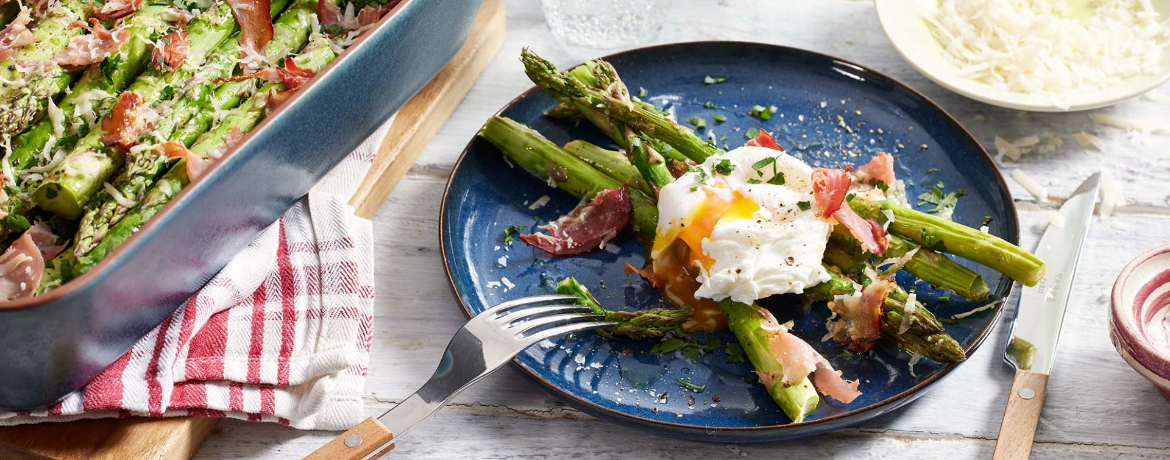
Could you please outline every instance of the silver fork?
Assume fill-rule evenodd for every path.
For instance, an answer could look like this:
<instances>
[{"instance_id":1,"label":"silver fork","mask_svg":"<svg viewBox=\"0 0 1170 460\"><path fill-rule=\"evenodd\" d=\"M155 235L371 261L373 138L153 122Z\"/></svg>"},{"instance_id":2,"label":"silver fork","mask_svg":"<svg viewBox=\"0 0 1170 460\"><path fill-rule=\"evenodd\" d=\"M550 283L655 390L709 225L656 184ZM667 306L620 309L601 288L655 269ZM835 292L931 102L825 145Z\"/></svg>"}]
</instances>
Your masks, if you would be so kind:
<instances>
[{"instance_id":1,"label":"silver fork","mask_svg":"<svg viewBox=\"0 0 1170 460\"><path fill-rule=\"evenodd\" d=\"M541 295L508 301L484 311L467 322L451 339L434 374L420 389L397 406L376 418L371 417L337 437L304 459L309 460L339 459L364 460L379 458L393 448L395 437L400 436L441 407L466 388L501 367L525 349L543 340L574 332L610 326L615 323L600 320L603 316L592 312L590 307L574 304L575 298L567 295Z\"/></svg>"}]
</instances>

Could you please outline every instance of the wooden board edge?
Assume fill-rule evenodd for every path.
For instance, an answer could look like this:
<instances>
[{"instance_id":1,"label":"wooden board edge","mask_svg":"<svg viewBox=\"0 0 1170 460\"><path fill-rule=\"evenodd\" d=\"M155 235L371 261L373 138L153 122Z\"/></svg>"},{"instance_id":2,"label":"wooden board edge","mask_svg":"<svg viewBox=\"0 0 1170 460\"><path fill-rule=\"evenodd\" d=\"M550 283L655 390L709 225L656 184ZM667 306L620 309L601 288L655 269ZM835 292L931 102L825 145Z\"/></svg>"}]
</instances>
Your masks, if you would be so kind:
<instances>
[{"instance_id":1,"label":"wooden board edge","mask_svg":"<svg viewBox=\"0 0 1170 460\"><path fill-rule=\"evenodd\" d=\"M401 108L379 148L374 162L350 202L359 217L372 218L393 189L411 167L428 143L437 133L460 104L480 75L502 47L506 30L505 8L501 0L484 0L473 26L472 35L452 60L417 94Z\"/></svg>"},{"instance_id":2,"label":"wooden board edge","mask_svg":"<svg viewBox=\"0 0 1170 460\"><path fill-rule=\"evenodd\" d=\"M17 453L35 455L27 458L44 458L56 460L115 460L137 458L148 458L158 460L184 460L192 457L218 424L219 418L183 417L161 418L132 417L118 420L102 419L81 420L69 422L51 422L0 428L0 458L20 458Z\"/></svg>"}]
</instances>

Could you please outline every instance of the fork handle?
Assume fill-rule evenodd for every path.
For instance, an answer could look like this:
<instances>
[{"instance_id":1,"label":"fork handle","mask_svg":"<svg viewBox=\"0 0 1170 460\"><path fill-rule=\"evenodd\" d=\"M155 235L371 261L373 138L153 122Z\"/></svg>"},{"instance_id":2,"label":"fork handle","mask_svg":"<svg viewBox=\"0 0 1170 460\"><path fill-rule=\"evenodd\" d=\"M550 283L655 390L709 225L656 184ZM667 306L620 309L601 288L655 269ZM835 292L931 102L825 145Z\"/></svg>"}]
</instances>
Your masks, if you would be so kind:
<instances>
[{"instance_id":1,"label":"fork handle","mask_svg":"<svg viewBox=\"0 0 1170 460\"><path fill-rule=\"evenodd\" d=\"M304 460L352 460L375 459L389 452L393 447L393 443L383 449L394 437L390 430L375 418L370 417L335 438L320 448L304 458Z\"/></svg>"}]
</instances>

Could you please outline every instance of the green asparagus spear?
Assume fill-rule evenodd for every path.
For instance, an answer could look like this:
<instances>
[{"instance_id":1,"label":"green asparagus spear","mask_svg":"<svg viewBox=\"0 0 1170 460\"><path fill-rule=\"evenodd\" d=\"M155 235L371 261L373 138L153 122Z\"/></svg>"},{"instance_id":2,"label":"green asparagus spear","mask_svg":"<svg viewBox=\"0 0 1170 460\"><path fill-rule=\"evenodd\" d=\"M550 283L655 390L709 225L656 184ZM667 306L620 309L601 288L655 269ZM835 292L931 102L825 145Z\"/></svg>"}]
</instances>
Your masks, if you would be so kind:
<instances>
[{"instance_id":1,"label":"green asparagus spear","mask_svg":"<svg viewBox=\"0 0 1170 460\"><path fill-rule=\"evenodd\" d=\"M627 143L629 147L629 155L631 163L636 167L646 181L656 190L675 180L666 166L664 158L635 132L627 128Z\"/></svg>"},{"instance_id":2,"label":"green asparagus spear","mask_svg":"<svg viewBox=\"0 0 1170 460\"><path fill-rule=\"evenodd\" d=\"M578 198L591 197L600 191L620 187L622 183L591 167L588 163L568 154L536 131L508 118L493 116L485 124L479 134L498 148L509 158L533 174ZM656 229L657 209L653 199L638 190L630 190L630 198L633 209L631 222L636 230L648 235L653 235Z\"/></svg>"},{"instance_id":3,"label":"green asparagus spear","mask_svg":"<svg viewBox=\"0 0 1170 460\"><path fill-rule=\"evenodd\" d=\"M647 185L639 171L632 165L627 157L620 152L606 149L582 140L573 140L564 145L563 149L568 153L588 163L596 169L617 180L648 194L654 193L652 189Z\"/></svg>"},{"instance_id":4,"label":"green asparagus spear","mask_svg":"<svg viewBox=\"0 0 1170 460\"><path fill-rule=\"evenodd\" d=\"M51 140L57 145L66 136L84 136L97 117L96 113L81 113L80 102L87 107L101 108L91 103L95 95L104 95L103 100L111 97L126 88L148 66L152 50L151 43L173 27L163 19L171 7L165 4L146 4L133 16L125 20L124 27L130 34L130 40L116 52L101 62L88 68L69 92L56 105L62 115L61 119L46 117L13 139L13 149L9 157L15 171L19 171L44 164L48 159L36 157L44 150ZM209 19L203 16L191 21L198 28L198 23Z\"/></svg>"},{"instance_id":5,"label":"green asparagus spear","mask_svg":"<svg viewBox=\"0 0 1170 460\"><path fill-rule=\"evenodd\" d=\"M718 303L721 309L727 317L729 326L749 360L757 372L775 375L783 375L783 367L769 346L772 337L770 332L761 328L766 319L757 311L755 306L725 300ZM819 402L819 397L810 380L806 377L797 383L786 383L778 379L768 390L769 394L793 422L800 422L815 409Z\"/></svg>"},{"instance_id":6,"label":"green asparagus spear","mask_svg":"<svg viewBox=\"0 0 1170 460\"><path fill-rule=\"evenodd\" d=\"M889 235L888 240L889 246L881 257L886 260L896 260L913 250L914 254L905 263L901 268L932 285L952 292L970 300L983 300L989 295L990 289L979 274L951 260L943 255L923 247L912 241L897 235ZM830 239L830 250L826 252L826 259L834 258L832 263L847 271L857 268L866 258L860 244L843 225L834 226Z\"/></svg>"},{"instance_id":7,"label":"green asparagus spear","mask_svg":"<svg viewBox=\"0 0 1170 460\"><path fill-rule=\"evenodd\" d=\"M587 108L592 112L596 111L606 119L618 120L648 137L658 139L670 145L695 162L702 162L708 157L721 152L721 150L699 138L693 131L675 122L656 110L650 110L637 104L621 100L613 95L588 86L574 78L567 78L556 70L554 65L526 49L522 51L521 60L530 79L556 99L564 101L572 101L579 110ZM583 114L592 121L596 120L588 113Z\"/></svg>"},{"instance_id":8,"label":"green asparagus spear","mask_svg":"<svg viewBox=\"0 0 1170 460\"><path fill-rule=\"evenodd\" d=\"M240 53L239 38L232 38L220 46L205 65L199 71L195 80L200 83L189 86L180 100L171 106L155 126L148 143L161 143L172 140L176 129L191 116L205 116L209 119L216 113L233 108L239 103L242 97L255 89L254 79L231 81L215 87L215 80L230 76ZM80 256L90 251L105 235L109 228L124 216L130 209L130 205L139 201L165 167L168 158L155 148L128 152L125 166L111 182L111 186L122 198L117 200L108 190L101 190L87 206L75 238L75 251ZM278 62L305 44L311 28L310 20L317 7L317 0L299 0L274 22L274 36L265 49L267 62Z\"/></svg>"},{"instance_id":9,"label":"green asparagus spear","mask_svg":"<svg viewBox=\"0 0 1170 460\"><path fill-rule=\"evenodd\" d=\"M119 148L106 146L101 139L107 134L98 124L92 127L88 134L80 140L61 163L48 174L32 193L33 202L41 209L63 217L73 219L79 216L83 205L105 184L124 162L126 152ZM188 25L190 48L186 61L177 69L166 73L153 68L140 75L126 91L135 93L153 107L169 101L164 95L174 96L206 61L207 54L236 30L237 26L231 15L230 7L224 2L201 14L208 16L209 21ZM198 24L198 29L192 30Z\"/></svg>"},{"instance_id":10,"label":"green asparagus spear","mask_svg":"<svg viewBox=\"0 0 1170 460\"><path fill-rule=\"evenodd\" d=\"M1044 277L1046 270L1045 263L1034 255L996 236L939 217L900 206L890 201L868 202L861 200L851 200L850 205L859 214L867 218L875 218L882 209L892 211L895 217L888 228L891 232L909 239L931 250L953 254L984 265L1028 286L1034 286Z\"/></svg>"},{"instance_id":11,"label":"green asparagus spear","mask_svg":"<svg viewBox=\"0 0 1170 460\"><path fill-rule=\"evenodd\" d=\"M586 287L571 276L558 283L557 292L561 294L571 295L577 298L579 304L590 307L595 313L604 316L604 320L619 323L616 325L596 330L602 336L610 339L623 338L641 339L661 337L668 333L676 330L693 315L693 311L688 305L677 309L667 308L658 308L634 311L613 311L604 309Z\"/></svg>"},{"instance_id":12,"label":"green asparagus spear","mask_svg":"<svg viewBox=\"0 0 1170 460\"><path fill-rule=\"evenodd\" d=\"M164 174L145 195L141 202L109 229L105 237L86 254L78 256L73 268L74 276L80 276L99 262L136 232L189 182L185 159L181 159ZM219 124L201 136L190 149L192 154L206 156L222 148L236 132L246 133L256 126L266 113L269 93L285 90L284 85L278 82L271 82L264 85L251 97L229 113ZM294 60L298 66L316 71L323 69L336 56L327 38L319 35L312 38L310 42Z\"/></svg>"},{"instance_id":13,"label":"green asparagus spear","mask_svg":"<svg viewBox=\"0 0 1170 460\"><path fill-rule=\"evenodd\" d=\"M80 35L84 29L72 25L78 21L85 21L92 11L90 2L83 0L67 0L54 5L31 31L38 41L21 48L8 60L0 64L0 96L0 137L11 137L30 124L46 108L48 99L67 88L74 76L59 65L41 69L39 64L50 60L59 52L65 49L71 38ZM21 65L28 62L37 63L31 66Z\"/></svg>"}]
</instances>

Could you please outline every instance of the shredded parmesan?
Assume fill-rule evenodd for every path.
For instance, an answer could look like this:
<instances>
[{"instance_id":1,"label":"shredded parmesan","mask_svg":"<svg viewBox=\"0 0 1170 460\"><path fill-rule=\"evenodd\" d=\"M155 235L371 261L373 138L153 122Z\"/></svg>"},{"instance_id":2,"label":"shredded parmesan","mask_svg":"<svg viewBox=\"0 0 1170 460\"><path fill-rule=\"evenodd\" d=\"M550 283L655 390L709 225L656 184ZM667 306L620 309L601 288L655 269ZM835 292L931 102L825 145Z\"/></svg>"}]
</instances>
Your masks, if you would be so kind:
<instances>
[{"instance_id":1,"label":"shredded parmesan","mask_svg":"<svg viewBox=\"0 0 1170 460\"><path fill-rule=\"evenodd\" d=\"M1169 96L1156 89L1146 92L1145 97L1150 100L1162 104L1170 104L1170 96Z\"/></svg>"},{"instance_id":2,"label":"shredded parmesan","mask_svg":"<svg viewBox=\"0 0 1170 460\"><path fill-rule=\"evenodd\" d=\"M135 206L135 202L127 198L107 181L103 185L104 190L119 204L117 205L127 208L131 208Z\"/></svg>"},{"instance_id":3,"label":"shredded parmesan","mask_svg":"<svg viewBox=\"0 0 1170 460\"><path fill-rule=\"evenodd\" d=\"M1100 113L1093 112L1088 115L1093 121L1107 126L1146 133L1150 133L1158 131L1163 131L1170 132L1170 122L1164 121L1137 119L1119 117Z\"/></svg>"},{"instance_id":4,"label":"shredded parmesan","mask_svg":"<svg viewBox=\"0 0 1170 460\"><path fill-rule=\"evenodd\" d=\"M1156 75L1160 70L1161 55L1170 34L1149 0L1117 0L1093 3L1091 14L1079 14L1064 0L943 0L933 14L925 16L935 38L943 47L943 52L958 68L959 75L1008 91L1045 96L1058 107L1067 108L1064 96L1081 91L1108 87L1127 78L1143 75Z\"/></svg>"},{"instance_id":5,"label":"shredded parmesan","mask_svg":"<svg viewBox=\"0 0 1170 460\"><path fill-rule=\"evenodd\" d=\"M1105 145L1102 139L1092 134L1084 132L1078 132L1073 135L1075 141L1083 148L1091 148L1098 151L1104 150Z\"/></svg>"},{"instance_id":6,"label":"shredded parmesan","mask_svg":"<svg viewBox=\"0 0 1170 460\"><path fill-rule=\"evenodd\" d=\"M1023 187L1039 201L1047 201L1049 195L1045 187L1044 187L1028 175L1021 169L1015 169L1011 174L1012 178Z\"/></svg>"},{"instance_id":7,"label":"shredded parmesan","mask_svg":"<svg viewBox=\"0 0 1170 460\"><path fill-rule=\"evenodd\" d=\"M1105 169L1101 174L1101 180L1100 195L1101 199L1099 212L1102 219L1106 219L1112 215L1114 209L1125 204L1124 192L1122 184L1115 179L1111 171Z\"/></svg>"},{"instance_id":8,"label":"shredded parmesan","mask_svg":"<svg viewBox=\"0 0 1170 460\"><path fill-rule=\"evenodd\" d=\"M543 207L550 201L550 197L547 195L543 195L533 202L528 208L530 210L535 210L539 209Z\"/></svg>"},{"instance_id":9,"label":"shredded parmesan","mask_svg":"<svg viewBox=\"0 0 1170 460\"><path fill-rule=\"evenodd\" d=\"M47 112L47 116L51 123L53 135L60 138L64 136L64 123L63 125L64 116L63 112L54 102L52 98L48 98Z\"/></svg>"},{"instance_id":10,"label":"shredded parmesan","mask_svg":"<svg viewBox=\"0 0 1170 460\"><path fill-rule=\"evenodd\" d=\"M1050 225L1055 227L1060 228L1064 227L1065 223L1065 216L1058 211L1054 210L1049 210L1044 213Z\"/></svg>"},{"instance_id":11,"label":"shredded parmesan","mask_svg":"<svg viewBox=\"0 0 1170 460\"><path fill-rule=\"evenodd\" d=\"M997 159L1002 161L1002 157L1007 157L1013 161L1017 161L1021 158L1022 154L1019 148L1013 143L997 135L994 140L995 146L999 154Z\"/></svg>"},{"instance_id":12,"label":"shredded parmesan","mask_svg":"<svg viewBox=\"0 0 1170 460\"><path fill-rule=\"evenodd\" d=\"M901 325L899 327L898 335L906 334L912 324L912 319L917 307L916 293L909 293L908 297L904 305L904 311L902 317Z\"/></svg>"},{"instance_id":13,"label":"shredded parmesan","mask_svg":"<svg viewBox=\"0 0 1170 460\"><path fill-rule=\"evenodd\" d=\"M989 303L980 307L961 313L952 316L951 318L956 320L965 318L973 315L980 312L993 308L997 305L1003 301L1000 299Z\"/></svg>"}]
</instances>

